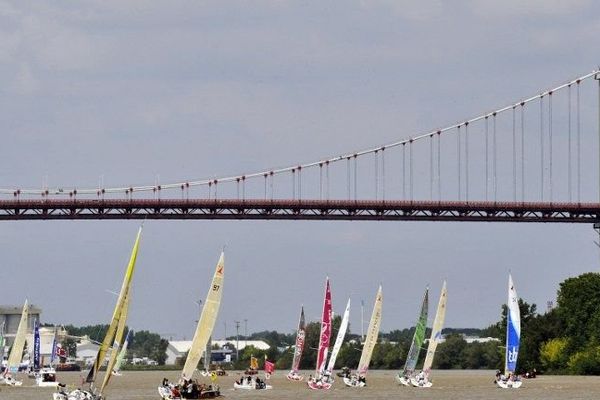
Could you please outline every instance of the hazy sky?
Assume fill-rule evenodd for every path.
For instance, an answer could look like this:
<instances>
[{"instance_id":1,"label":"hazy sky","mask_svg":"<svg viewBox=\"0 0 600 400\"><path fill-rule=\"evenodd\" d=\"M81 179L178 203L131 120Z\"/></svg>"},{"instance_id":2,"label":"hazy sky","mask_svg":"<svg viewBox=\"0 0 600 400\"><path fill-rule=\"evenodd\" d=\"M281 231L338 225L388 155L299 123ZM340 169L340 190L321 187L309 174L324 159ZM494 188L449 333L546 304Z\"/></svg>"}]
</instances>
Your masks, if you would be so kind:
<instances>
[{"instance_id":1,"label":"hazy sky","mask_svg":"<svg viewBox=\"0 0 600 400\"><path fill-rule=\"evenodd\" d=\"M107 186L153 183L159 174L161 183L235 174L308 161L386 143L461 120L589 72L599 64L597 48L600 9L594 1L526 1L401 2L395 1L286 2L169 2L119 1L0 3L0 116L2 127L0 187L82 186L95 187L102 175ZM351 331L360 332L360 300L364 298L369 316L378 284L383 283L383 331L413 325L424 288L429 283L436 304L443 278L449 280L447 327L482 327L498 320L500 308L506 297L507 272L511 269L519 295L543 310L563 279L598 268L598 253L590 225L380 222L148 221L145 226L134 284L129 326L180 338L191 338L199 309L194 302L204 298L222 245L227 245L224 297L215 336L234 333L234 321L247 319L248 331L271 329L291 332L297 323L300 304L304 303L308 319L319 318L325 275L330 275L335 312L341 313L349 295L353 302ZM106 291L118 289L138 225L127 221L5 222L0 225L0 304L21 304L26 297L43 309L43 322L83 324L108 322L116 299Z\"/></svg>"}]
</instances>

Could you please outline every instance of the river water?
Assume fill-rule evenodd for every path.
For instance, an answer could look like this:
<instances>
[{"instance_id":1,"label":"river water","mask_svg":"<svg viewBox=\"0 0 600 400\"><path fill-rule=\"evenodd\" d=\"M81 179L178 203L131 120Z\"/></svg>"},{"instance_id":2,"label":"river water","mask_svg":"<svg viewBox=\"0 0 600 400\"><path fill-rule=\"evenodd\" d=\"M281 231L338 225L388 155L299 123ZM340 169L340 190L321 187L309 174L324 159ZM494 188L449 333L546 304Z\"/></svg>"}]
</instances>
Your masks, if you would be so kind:
<instances>
[{"instance_id":1,"label":"river water","mask_svg":"<svg viewBox=\"0 0 600 400\"><path fill-rule=\"evenodd\" d=\"M310 390L304 382L290 382L285 377L286 372L278 371L268 382L273 386L273 390L257 391L232 390L233 382L241 377L239 372L230 372L228 376L218 378L222 394L228 399L320 399L324 397L334 399L383 399L387 398L402 399L513 399L517 397L521 400L530 399L543 400L564 399L598 399L600 395L600 377L560 376L543 376L530 380L525 380L521 389L497 389L493 383L494 371L434 371L432 377L434 384L433 388L410 388L396 385L394 378L396 371L369 371L368 386L364 388L347 388L338 377L332 389L326 393ZM158 400L157 387L165 376L173 381L177 380L178 372L174 371L130 372L125 371L122 376L113 378L105 394L109 400L148 399ZM24 377L23 386L18 388L0 387L0 400L52 400L52 389L31 387L33 380ZM77 385L81 380L82 373L59 373L59 380L64 383Z\"/></svg>"}]
</instances>

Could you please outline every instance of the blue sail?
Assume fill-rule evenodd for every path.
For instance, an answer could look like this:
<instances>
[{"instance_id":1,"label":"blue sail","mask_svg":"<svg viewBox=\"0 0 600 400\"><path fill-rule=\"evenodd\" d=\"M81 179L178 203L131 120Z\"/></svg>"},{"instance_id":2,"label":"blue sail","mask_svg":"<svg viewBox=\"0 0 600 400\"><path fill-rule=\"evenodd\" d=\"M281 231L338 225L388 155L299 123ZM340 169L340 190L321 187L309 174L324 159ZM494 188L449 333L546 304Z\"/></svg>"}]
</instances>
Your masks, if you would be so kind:
<instances>
[{"instance_id":1,"label":"blue sail","mask_svg":"<svg viewBox=\"0 0 600 400\"><path fill-rule=\"evenodd\" d=\"M34 325L34 343L33 366L35 371L38 371L40 368L40 339L39 326L39 322L36 318Z\"/></svg>"},{"instance_id":2,"label":"blue sail","mask_svg":"<svg viewBox=\"0 0 600 400\"><path fill-rule=\"evenodd\" d=\"M508 300L507 307L507 325L506 338L505 371L507 374L516 370L519 349L521 328L520 319L520 314L518 298L511 276L509 274Z\"/></svg>"}]
</instances>

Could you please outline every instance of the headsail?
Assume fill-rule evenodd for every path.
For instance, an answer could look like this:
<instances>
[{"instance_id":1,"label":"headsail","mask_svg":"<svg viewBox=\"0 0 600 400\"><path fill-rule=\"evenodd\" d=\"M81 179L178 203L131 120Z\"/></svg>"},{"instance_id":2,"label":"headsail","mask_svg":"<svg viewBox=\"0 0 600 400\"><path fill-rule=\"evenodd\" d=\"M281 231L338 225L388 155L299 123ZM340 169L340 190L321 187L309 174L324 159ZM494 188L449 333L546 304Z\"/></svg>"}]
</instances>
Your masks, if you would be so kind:
<instances>
[{"instance_id":1,"label":"headsail","mask_svg":"<svg viewBox=\"0 0 600 400\"><path fill-rule=\"evenodd\" d=\"M305 341L305 319L303 307L302 306L298 327L296 339L295 346L293 361L291 370L296 373L298 372Z\"/></svg>"},{"instance_id":2,"label":"headsail","mask_svg":"<svg viewBox=\"0 0 600 400\"><path fill-rule=\"evenodd\" d=\"M216 267L212 282L208 292L206 300L202 309L195 334L182 372L182 376L188 379L192 378L193 373L197 367L208 341L212 334L220 306L222 292L224 273L224 253L222 252Z\"/></svg>"},{"instance_id":3,"label":"headsail","mask_svg":"<svg viewBox=\"0 0 600 400\"><path fill-rule=\"evenodd\" d=\"M321 324L320 337L317 355L316 374L318 376L322 376L325 368L331 333L331 316L332 306L329 280L327 277L326 283Z\"/></svg>"},{"instance_id":4,"label":"headsail","mask_svg":"<svg viewBox=\"0 0 600 400\"><path fill-rule=\"evenodd\" d=\"M109 327L103 341L100 346L93 366L87 376L86 381L92 385L95 381L99 370L104 361L107 352L114 342L121 317L125 320L126 316L126 309L124 314L123 311L126 307L128 294L135 269L139 245L142 231L142 226L138 231L127 268L125 274L117 301ZM107 374L110 375L110 369Z\"/></svg>"},{"instance_id":5,"label":"headsail","mask_svg":"<svg viewBox=\"0 0 600 400\"><path fill-rule=\"evenodd\" d=\"M3 360L5 349L4 329L5 323L3 322L1 326L0 324L0 360Z\"/></svg>"},{"instance_id":6,"label":"headsail","mask_svg":"<svg viewBox=\"0 0 600 400\"><path fill-rule=\"evenodd\" d=\"M126 355L128 346L131 340L132 335L133 331L129 329L129 331L118 355L114 366L113 371L118 373L120 370L124 359Z\"/></svg>"},{"instance_id":7,"label":"headsail","mask_svg":"<svg viewBox=\"0 0 600 400\"><path fill-rule=\"evenodd\" d=\"M104 376L103 382L101 388L101 392L103 392L105 387L107 386L112 376L112 372L114 369L118 355L120 354L120 348L122 344L126 321L128 313L129 305L130 293L130 289L128 289L125 296L125 300L121 312L115 336L113 347L111 351L109 359L106 370L107 372Z\"/></svg>"},{"instance_id":8,"label":"headsail","mask_svg":"<svg viewBox=\"0 0 600 400\"><path fill-rule=\"evenodd\" d=\"M424 341L427 322L428 308L428 289L427 287L423 300L419 318L416 324L415 331L411 345L408 354L403 373L406 375L411 374L415 370L421 348Z\"/></svg>"},{"instance_id":9,"label":"headsail","mask_svg":"<svg viewBox=\"0 0 600 400\"><path fill-rule=\"evenodd\" d=\"M431 370L435 353L437 346L442 340L442 332L445 318L447 297L446 282L444 280L437 309L435 318L433 323L431 335L429 342L426 356L423 367L423 371L427 373Z\"/></svg>"},{"instance_id":10,"label":"headsail","mask_svg":"<svg viewBox=\"0 0 600 400\"><path fill-rule=\"evenodd\" d=\"M347 329L349 320L350 306L350 299L348 299L347 305L344 313L336 339L334 346L332 350L326 370L330 376L334 368L338 353L341 348Z\"/></svg>"},{"instance_id":11,"label":"headsail","mask_svg":"<svg viewBox=\"0 0 600 400\"><path fill-rule=\"evenodd\" d=\"M505 362L505 375L515 372L516 368L520 342L521 325L520 320L520 313L518 297L512 280L512 276L509 274L508 292L507 315L506 347Z\"/></svg>"},{"instance_id":12,"label":"headsail","mask_svg":"<svg viewBox=\"0 0 600 400\"><path fill-rule=\"evenodd\" d=\"M29 301L25 300L20 320L15 337L10 353L7 364L7 368L6 372L16 373L21 362L26 339L26 334L28 322L28 315L29 309L28 302Z\"/></svg>"},{"instance_id":13,"label":"headsail","mask_svg":"<svg viewBox=\"0 0 600 400\"><path fill-rule=\"evenodd\" d=\"M368 370L374 347L377 341L380 327L382 310L382 287L379 286L368 329L357 371L359 375L364 377Z\"/></svg>"},{"instance_id":14,"label":"headsail","mask_svg":"<svg viewBox=\"0 0 600 400\"><path fill-rule=\"evenodd\" d=\"M210 336L207 342L204 354L204 370L209 372L210 368L212 355L212 339Z\"/></svg>"}]
</instances>

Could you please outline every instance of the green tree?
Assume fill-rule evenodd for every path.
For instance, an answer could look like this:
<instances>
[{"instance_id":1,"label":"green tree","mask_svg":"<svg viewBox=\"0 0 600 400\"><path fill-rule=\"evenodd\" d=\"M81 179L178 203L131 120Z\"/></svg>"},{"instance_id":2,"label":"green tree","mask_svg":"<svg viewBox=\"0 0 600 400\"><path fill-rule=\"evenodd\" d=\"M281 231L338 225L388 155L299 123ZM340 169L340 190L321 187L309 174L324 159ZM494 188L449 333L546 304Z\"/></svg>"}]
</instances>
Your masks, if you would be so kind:
<instances>
[{"instance_id":1,"label":"green tree","mask_svg":"<svg viewBox=\"0 0 600 400\"><path fill-rule=\"evenodd\" d=\"M463 358L463 352L468 344L460 334L452 334L445 337L447 339L442 343L438 345L434 362L434 368L443 369L458 369L463 368L464 361Z\"/></svg>"},{"instance_id":2,"label":"green tree","mask_svg":"<svg viewBox=\"0 0 600 400\"><path fill-rule=\"evenodd\" d=\"M547 341L542 344L540 350L540 360L544 368L548 371L560 371L566 368L568 359L566 355L566 349L569 341L565 338L555 338Z\"/></svg>"}]
</instances>

